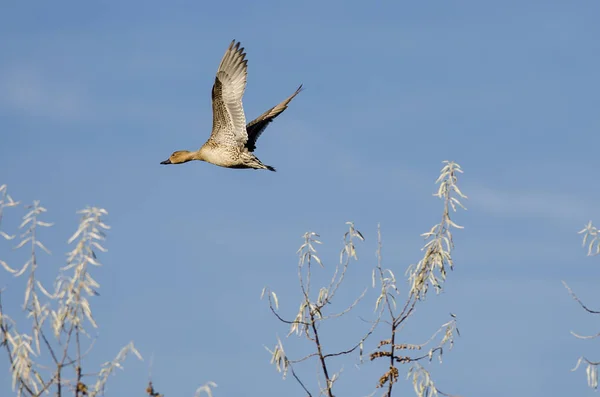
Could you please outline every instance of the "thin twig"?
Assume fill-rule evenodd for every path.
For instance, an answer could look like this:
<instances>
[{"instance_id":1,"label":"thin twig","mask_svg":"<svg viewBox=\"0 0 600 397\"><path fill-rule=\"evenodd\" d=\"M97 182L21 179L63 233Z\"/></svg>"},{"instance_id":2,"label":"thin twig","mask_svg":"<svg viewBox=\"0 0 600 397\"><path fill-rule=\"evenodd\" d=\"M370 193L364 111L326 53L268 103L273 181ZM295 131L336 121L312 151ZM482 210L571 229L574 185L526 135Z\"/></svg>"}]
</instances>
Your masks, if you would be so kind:
<instances>
[{"instance_id":1,"label":"thin twig","mask_svg":"<svg viewBox=\"0 0 600 397\"><path fill-rule=\"evenodd\" d=\"M4 345L8 355L10 365L11 369L14 365L12 354L8 341L8 328L5 321L0 321L0 331L2 331L2 342L0 345ZM20 375L18 378L20 388L24 388L32 397L37 394L26 384ZM2 292L0 289L0 320L4 319L4 315L2 303Z\"/></svg>"},{"instance_id":2,"label":"thin twig","mask_svg":"<svg viewBox=\"0 0 600 397\"><path fill-rule=\"evenodd\" d=\"M312 395L309 390L308 390L300 379L296 374L291 364L289 367L293 376L307 394L307 397L312 397Z\"/></svg>"},{"instance_id":3,"label":"thin twig","mask_svg":"<svg viewBox=\"0 0 600 397\"><path fill-rule=\"evenodd\" d=\"M566 283L565 281L562 281L563 284L567 289L569 293L575 301L577 301L581 306L584 309L588 312L592 314L600 314L600 311L595 311L588 308L577 296Z\"/></svg>"},{"instance_id":4,"label":"thin twig","mask_svg":"<svg viewBox=\"0 0 600 397\"><path fill-rule=\"evenodd\" d=\"M435 390L436 388L437 393L438 393L444 396L449 397L463 397L459 395L455 395L442 392L441 390L436 387Z\"/></svg>"},{"instance_id":5,"label":"thin twig","mask_svg":"<svg viewBox=\"0 0 600 397\"><path fill-rule=\"evenodd\" d=\"M297 320L292 321L286 320L281 317L275 310L271 303L270 301L269 303L270 308L273 313L278 319L280 321L287 324L299 324L307 326L310 324L300 321L295 321ZM269 298L269 302L271 299L269 296Z\"/></svg>"},{"instance_id":6,"label":"thin twig","mask_svg":"<svg viewBox=\"0 0 600 397\"><path fill-rule=\"evenodd\" d=\"M373 324L371 328L367 333L355 346L348 350L340 352L334 353L330 353L325 355L324 358L333 357L352 353L353 352L363 344L373 332L374 332L378 325L380 317L373 323Z\"/></svg>"},{"instance_id":7,"label":"thin twig","mask_svg":"<svg viewBox=\"0 0 600 397\"><path fill-rule=\"evenodd\" d=\"M322 370L326 380L327 384L327 391L329 397L334 397L332 391L332 386L324 356L322 350L321 344L319 339L318 330L317 330L315 317L313 311L310 311L311 325L319 358L321 363Z\"/></svg>"}]
</instances>

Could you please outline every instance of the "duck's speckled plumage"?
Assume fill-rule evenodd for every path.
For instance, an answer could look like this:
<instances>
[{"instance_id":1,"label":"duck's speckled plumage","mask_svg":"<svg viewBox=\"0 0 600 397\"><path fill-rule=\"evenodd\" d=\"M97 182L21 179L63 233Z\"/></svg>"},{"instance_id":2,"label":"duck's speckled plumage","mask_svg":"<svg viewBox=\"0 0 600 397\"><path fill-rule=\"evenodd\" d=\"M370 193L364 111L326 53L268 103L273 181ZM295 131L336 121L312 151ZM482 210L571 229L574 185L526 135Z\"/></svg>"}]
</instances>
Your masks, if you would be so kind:
<instances>
[{"instance_id":1,"label":"duck's speckled plumage","mask_svg":"<svg viewBox=\"0 0 600 397\"><path fill-rule=\"evenodd\" d=\"M213 125L212 132L206 143L196 152L178 151L173 153L168 160L160 164L179 164L194 160L199 160L211 163L218 166L230 168L246 168L276 170L272 167L263 164L253 153L256 148L256 142L269 123L285 110L290 102L302 90L302 85L289 97L279 104L268 110L247 125L243 108L242 99L246 87L247 75L247 62L244 48L240 48L240 43L233 40L222 59L218 69L212 91Z\"/></svg>"}]
</instances>

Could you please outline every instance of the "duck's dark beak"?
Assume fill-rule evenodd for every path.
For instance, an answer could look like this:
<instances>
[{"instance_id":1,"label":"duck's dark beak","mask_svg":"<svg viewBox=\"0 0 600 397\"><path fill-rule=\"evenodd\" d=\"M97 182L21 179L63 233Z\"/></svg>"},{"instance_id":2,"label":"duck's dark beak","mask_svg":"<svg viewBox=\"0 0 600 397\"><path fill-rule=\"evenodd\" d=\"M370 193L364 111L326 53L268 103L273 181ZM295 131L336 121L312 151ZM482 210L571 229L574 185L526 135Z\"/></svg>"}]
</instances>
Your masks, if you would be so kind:
<instances>
[{"instance_id":1,"label":"duck's dark beak","mask_svg":"<svg viewBox=\"0 0 600 397\"><path fill-rule=\"evenodd\" d=\"M172 164L173 163L169 160L171 159L167 159L167 160L161 162L160 164L166 164L164 165L168 164Z\"/></svg>"}]
</instances>

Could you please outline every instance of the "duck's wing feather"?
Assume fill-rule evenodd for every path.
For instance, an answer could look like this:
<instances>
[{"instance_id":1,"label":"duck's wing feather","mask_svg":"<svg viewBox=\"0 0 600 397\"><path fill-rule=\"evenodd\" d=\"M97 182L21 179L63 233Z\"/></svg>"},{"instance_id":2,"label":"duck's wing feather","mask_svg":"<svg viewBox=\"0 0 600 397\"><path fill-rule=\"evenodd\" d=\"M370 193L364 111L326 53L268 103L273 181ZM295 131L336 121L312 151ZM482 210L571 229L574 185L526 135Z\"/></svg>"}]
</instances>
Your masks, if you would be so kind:
<instances>
[{"instance_id":1,"label":"duck's wing feather","mask_svg":"<svg viewBox=\"0 0 600 397\"><path fill-rule=\"evenodd\" d=\"M242 98L245 91L247 78L247 61L245 58L244 48L240 48L240 43L234 40L230 45L221 62L218 69L212 91L213 123L213 129L210 139L220 144L231 146L244 146L248 140L245 117L242 102Z\"/></svg>"},{"instance_id":2,"label":"duck's wing feather","mask_svg":"<svg viewBox=\"0 0 600 397\"><path fill-rule=\"evenodd\" d=\"M287 109L288 105L292 100L302 89L302 85L300 85L296 91L289 97L277 105L268 110L247 125L246 128L248 139L246 145L247 149L251 152L255 150L257 140L268 125L280 114Z\"/></svg>"}]
</instances>

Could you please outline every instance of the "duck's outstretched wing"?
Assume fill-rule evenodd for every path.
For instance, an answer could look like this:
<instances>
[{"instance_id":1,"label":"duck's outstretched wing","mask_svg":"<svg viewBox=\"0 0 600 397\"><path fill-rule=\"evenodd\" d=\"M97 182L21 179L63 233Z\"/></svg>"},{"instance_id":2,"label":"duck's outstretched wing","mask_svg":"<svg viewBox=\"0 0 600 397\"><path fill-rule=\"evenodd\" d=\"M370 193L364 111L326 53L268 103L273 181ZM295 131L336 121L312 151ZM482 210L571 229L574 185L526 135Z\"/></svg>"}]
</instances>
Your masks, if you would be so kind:
<instances>
[{"instance_id":1,"label":"duck's outstretched wing","mask_svg":"<svg viewBox=\"0 0 600 397\"><path fill-rule=\"evenodd\" d=\"M288 105L291 101L302 89L302 85L300 85L296 91L289 97L274 107L268 110L247 125L246 128L248 139L246 145L247 149L251 152L255 150L256 146L256 142L269 123L270 123L280 114L287 109Z\"/></svg>"},{"instance_id":2,"label":"duck's outstretched wing","mask_svg":"<svg viewBox=\"0 0 600 397\"><path fill-rule=\"evenodd\" d=\"M225 53L218 69L212 91L213 123L213 129L210 139L220 144L232 146L244 146L248 140L245 117L242 102L242 98L246 87L247 75L247 61L245 58L244 48L240 48L240 43L234 40Z\"/></svg>"}]
</instances>

